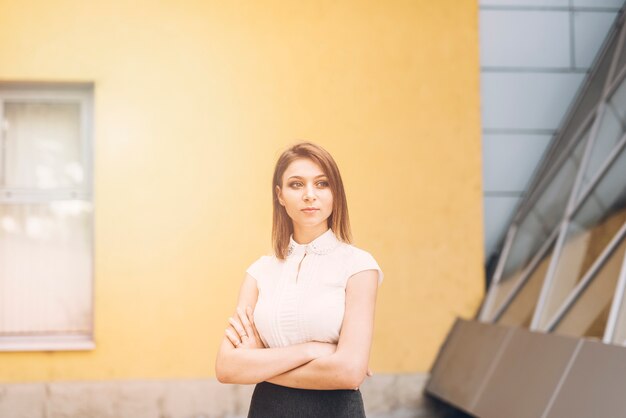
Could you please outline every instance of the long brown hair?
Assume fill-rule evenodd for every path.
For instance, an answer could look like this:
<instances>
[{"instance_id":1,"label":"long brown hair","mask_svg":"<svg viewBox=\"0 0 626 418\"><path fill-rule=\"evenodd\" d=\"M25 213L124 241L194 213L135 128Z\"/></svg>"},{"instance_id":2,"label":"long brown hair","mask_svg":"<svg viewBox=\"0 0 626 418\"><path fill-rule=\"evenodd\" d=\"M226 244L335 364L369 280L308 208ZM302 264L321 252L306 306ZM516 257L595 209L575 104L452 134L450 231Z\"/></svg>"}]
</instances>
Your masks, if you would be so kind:
<instances>
[{"instance_id":1,"label":"long brown hair","mask_svg":"<svg viewBox=\"0 0 626 418\"><path fill-rule=\"evenodd\" d=\"M272 242L274 251L277 258L282 260L286 259L290 236L293 232L293 224L285 209L279 202L276 190L276 185L283 189L282 180L283 174L291 163L296 159L307 158L318 164L328 179L333 198L333 205L332 212L327 220L328 226L339 240L348 243L352 242L347 203L343 184L338 167L331 155L324 148L310 142L301 142L286 149L279 157L275 167L272 184L273 210Z\"/></svg>"}]
</instances>

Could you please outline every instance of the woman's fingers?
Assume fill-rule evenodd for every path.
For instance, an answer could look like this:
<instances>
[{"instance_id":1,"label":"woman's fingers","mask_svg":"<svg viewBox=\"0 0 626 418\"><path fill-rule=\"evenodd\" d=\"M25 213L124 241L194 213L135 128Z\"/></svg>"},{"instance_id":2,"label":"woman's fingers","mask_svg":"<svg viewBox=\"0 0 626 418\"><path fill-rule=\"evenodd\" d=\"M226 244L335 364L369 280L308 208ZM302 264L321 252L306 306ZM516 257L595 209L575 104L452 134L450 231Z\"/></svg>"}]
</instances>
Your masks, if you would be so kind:
<instances>
[{"instance_id":1,"label":"woman's fingers","mask_svg":"<svg viewBox=\"0 0 626 418\"><path fill-rule=\"evenodd\" d=\"M225 333L230 342L232 343L235 348L241 344L241 341L233 330L229 327L230 328L226 328Z\"/></svg>"},{"instance_id":2,"label":"woman's fingers","mask_svg":"<svg viewBox=\"0 0 626 418\"><path fill-rule=\"evenodd\" d=\"M226 334L233 345L237 348L267 348L260 336L254 324L254 320L252 312L252 308L248 306L249 307L237 307L235 315L227 319L230 324L226 331Z\"/></svg>"},{"instance_id":3,"label":"woman's fingers","mask_svg":"<svg viewBox=\"0 0 626 418\"><path fill-rule=\"evenodd\" d=\"M268 348L268 347L262 339L254 321L254 317L253 310L252 308L248 306L247 309L247 313L256 337L260 345L264 348Z\"/></svg>"},{"instance_id":4,"label":"woman's fingers","mask_svg":"<svg viewBox=\"0 0 626 418\"><path fill-rule=\"evenodd\" d=\"M254 337L254 332L248 319L247 315L242 307L237 307L237 312L239 316L239 318L245 329L247 336Z\"/></svg>"},{"instance_id":5,"label":"woman's fingers","mask_svg":"<svg viewBox=\"0 0 626 418\"><path fill-rule=\"evenodd\" d=\"M240 322L236 319L232 317L228 317L228 321L238 334L242 338L246 333L243 327Z\"/></svg>"},{"instance_id":6,"label":"woman's fingers","mask_svg":"<svg viewBox=\"0 0 626 418\"><path fill-rule=\"evenodd\" d=\"M247 306L246 309L246 314L249 321L253 330L255 337L260 341L261 339L255 324L252 309L251 307Z\"/></svg>"}]
</instances>

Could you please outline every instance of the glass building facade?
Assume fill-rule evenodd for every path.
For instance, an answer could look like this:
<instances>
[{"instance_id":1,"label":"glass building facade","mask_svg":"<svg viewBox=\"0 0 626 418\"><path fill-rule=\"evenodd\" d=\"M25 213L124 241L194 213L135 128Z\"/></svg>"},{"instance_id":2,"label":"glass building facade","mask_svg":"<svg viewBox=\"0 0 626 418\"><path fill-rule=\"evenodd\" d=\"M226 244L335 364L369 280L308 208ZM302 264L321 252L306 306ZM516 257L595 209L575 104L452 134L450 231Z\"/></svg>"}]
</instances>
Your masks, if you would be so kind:
<instances>
[{"instance_id":1,"label":"glass building facade","mask_svg":"<svg viewBox=\"0 0 626 418\"><path fill-rule=\"evenodd\" d=\"M479 319L483 322L522 326L532 330L579 337L596 338L608 343L626 345L626 318L624 294L626 282L626 33L621 16L607 38L584 85L536 172L530 187L509 228Z\"/></svg>"}]
</instances>

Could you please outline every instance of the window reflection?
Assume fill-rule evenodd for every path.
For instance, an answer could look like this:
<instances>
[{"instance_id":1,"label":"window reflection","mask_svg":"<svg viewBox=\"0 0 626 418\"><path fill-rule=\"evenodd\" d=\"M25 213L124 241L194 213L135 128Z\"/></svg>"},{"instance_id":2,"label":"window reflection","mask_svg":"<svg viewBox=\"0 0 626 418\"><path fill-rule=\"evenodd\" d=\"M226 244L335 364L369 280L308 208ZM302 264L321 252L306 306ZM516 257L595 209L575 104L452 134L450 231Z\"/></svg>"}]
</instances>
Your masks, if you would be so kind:
<instances>
[{"instance_id":1,"label":"window reflection","mask_svg":"<svg viewBox=\"0 0 626 418\"><path fill-rule=\"evenodd\" d=\"M615 59L616 59L616 64L615 68L611 82L615 82L618 78L618 77L622 76L626 66L626 49L622 46L621 50L617 55Z\"/></svg>"},{"instance_id":2,"label":"window reflection","mask_svg":"<svg viewBox=\"0 0 626 418\"><path fill-rule=\"evenodd\" d=\"M534 207L530 210L521 223L514 237L509 254L506 260L501 279L494 289L493 302L490 310L487 314L487 319L491 319L501 306L503 302L520 280L524 271L528 266L532 258L546 241L563 216L580 163L588 135L586 133L579 141L536 203Z\"/></svg>"},{"instance_id":3,"label":"window reflection","mask_svg":"<svg viewBox=\"0 0 626 418\"><path fill-rule=\"evenodd\" d=\"M91 277L92 266L91 261L92 242L91 231L92 203L85 201L59 201L54 203L34 204L0 204L0 335L47 334L62 330L66 333L88 333L91 327L91 281L84 278Z\"/></svg>"},{"instance_id":4,"label":"window reflection","mask_svg":"<svg viewBox=\"0 0 626 418\"><path fill-rule=\"evenodd\" d=\"M541 316L541 326L546 327L568 295L589 269L616 234L626 220L626 163L626 153L623 148L621 153L598 184L588 196L576 212L567 229L562 250L557 265L546 305Z\"/></svg>"},{"instance_id":5,"label":"window reflection","mask_svg":"<svg viewBox=\"0 0 626 418\"><path fill-rule=\"evenodd\" d=\"M6 171L3 176L5 188L48 189L82 187L84 179L82 160L82 148L80 140L80 103L47 103L11 102L4 102L4 114L6 131L5 152Z\"/></svg>"},{"instance_id":6,"label":"window reflection","mask_svg":"<svg viewBox=\"0 0 626 418\"><path fill-rule=\"evenodd\" d=\"M552 258L554 247L554 241L545 252L533 270L516 291L514 298L497 320L498 323L505 325L514 325L529 328L531 323L548 267Z\"/></svg>"},{"instance_id":7,"label":"window reflection","mask_svg":"<svg viewBox=\"0 0 626 418\"><path fill-rule=\"evenodd\" d=\"M600 269L594 276L589 284L555 327L554 332L577 337L591 337L602 339L604 334L610 310L626 249L626 240L622 239L618 246L604 263Z\"/></svg>"},{"instance_id":8,"label":"window reflection","mask_svg":"<svg viewBox=\"0 0 626 418\"><path fill-rule=\"evenodd\" d=\"M502 325L526 326L577 337L600 338L607 334L607 325L611 312L615 313L615 332L610 337L613 342L626 346L626 74L626 43L621 43L621 51L617 50L617 38L626 39L626 33L617 34L617 29L610 34L606 50L597 63L560 131L546 166L560 164L562 154L571 138L576 140L576 148L567 156L565 164L547 172L524 203L533 207L525 208L505 259L501 274L491 286L482 320L494 320ZM575 192L575 210L570 220L565 212L571 194L574 181L580 174L581 186ZM583 173L578 172L585 147L589 149ZM611 310L614 299L621 304L620 311ZM607 84L612 84L607 97L603 97ZM580 131L586 132L579 140L573 136ZM538 311L537 306L540 294L544 302ZM615 64L610 80L608 80L611 63ZM545 277L549 269L553 277ZM532 318L536 311L541 316ZM626 30L621 24L619 31Z\"/></svg>"},{"instance_id":9,"label":"window reflection","mask_svg":"<svg viewBox=\"0 0 626 418\"><path fill-rule=\"evenodd\" d=\"M611 64L611 58L615 52L619 36L613 36L607 47L605 54L598 64L597 68L594 68L586 85L586 89L581 98L577 102L572 115L568 117L567 124L563 128L563 138L572 138L578 130L582 124L598 105L601 99L608 76L608 74Z\"/></svg>"},{"instance_id":10,"label":"window reflection","mask_svg":"<svg viewBox=\"0 0 626 418\"><path fill-rule=\"evenodd\" d=\"M597 174L621 138L624 133L626 124L626 82L623 82L608 101L605 107L599 122L598 131L590 153L589 160L584 174L582 186L579 193L585 190L591 181Z\"/></svg>"}]
</instances>

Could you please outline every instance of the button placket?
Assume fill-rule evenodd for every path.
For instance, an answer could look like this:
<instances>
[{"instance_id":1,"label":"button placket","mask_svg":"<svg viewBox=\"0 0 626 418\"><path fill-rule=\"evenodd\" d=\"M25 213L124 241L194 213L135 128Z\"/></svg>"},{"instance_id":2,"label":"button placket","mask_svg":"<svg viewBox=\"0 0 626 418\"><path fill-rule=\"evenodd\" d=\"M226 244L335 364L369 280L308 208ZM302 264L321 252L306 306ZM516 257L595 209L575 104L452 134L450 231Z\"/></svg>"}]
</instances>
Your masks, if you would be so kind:
<instances>
[{"instance_id":1,"label":"button placket","mask_svg":"<svg viewBox=\"0 0 626 418\"><path fill-rule=\"evenodd\" d=\"M298 279L301 271L303 262L306 257L308 254L308 249L309 248L305 249L304 253L298 264L298 265L295 278L295 282L296 284L298 283Z\"/></svg>"}]
</instances>

